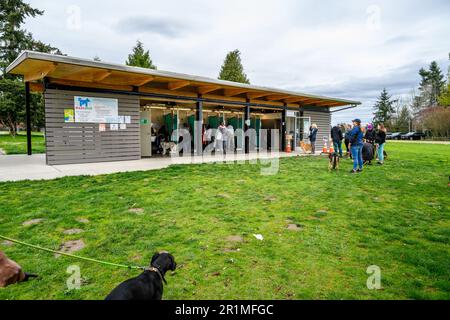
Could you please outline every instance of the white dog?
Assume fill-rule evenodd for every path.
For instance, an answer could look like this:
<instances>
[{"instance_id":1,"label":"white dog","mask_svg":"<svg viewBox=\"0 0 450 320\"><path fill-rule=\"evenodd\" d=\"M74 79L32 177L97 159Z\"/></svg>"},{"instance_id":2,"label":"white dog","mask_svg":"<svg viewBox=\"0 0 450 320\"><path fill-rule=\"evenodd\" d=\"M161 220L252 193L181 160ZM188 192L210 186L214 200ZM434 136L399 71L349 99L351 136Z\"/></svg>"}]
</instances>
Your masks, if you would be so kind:
<instances>
[{"instance_id":1,"label":"white dog","mask_svg":"<svg viewBox=\"0 0 450 320\"><path fill-rule=\"evenodd\" d=\"M171 154L176 154L178 149L177 144L173 142L161 142L161 147L163 150L162 155L166 155L168 150L170 153Z\"/></svg>"}]
</instances>

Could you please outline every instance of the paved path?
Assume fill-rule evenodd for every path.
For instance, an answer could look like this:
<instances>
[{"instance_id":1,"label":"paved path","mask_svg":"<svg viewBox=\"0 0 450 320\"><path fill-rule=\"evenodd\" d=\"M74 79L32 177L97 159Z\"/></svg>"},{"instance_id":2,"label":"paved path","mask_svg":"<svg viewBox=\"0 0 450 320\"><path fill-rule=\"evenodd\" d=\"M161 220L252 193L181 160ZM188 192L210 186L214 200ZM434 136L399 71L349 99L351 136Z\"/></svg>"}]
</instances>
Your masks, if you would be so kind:
<instances>
[{"instance_id":1,"label":"paved path","mask_svg":"<svg viewBox=\"0 0 450 320\"><path fill-rule=\"evenodd\" d=\"M301 156L296 153L287 154L285 153L280 153L272 155L258 155L257 153L248 155L229 155L225 158L222 156L170 158L153 158L130 161L109 162L78 164L47 166L45 159L45 154L39 154L31 156L23 155L8 155L0 156L0 181L42 180L46 180L69 176L93 175L108 174L122 172L142 171L162 169L174 164L190 164L203 163L240 161L260 159L275 159L285 157Z\"/></svg>"}]
</instances>

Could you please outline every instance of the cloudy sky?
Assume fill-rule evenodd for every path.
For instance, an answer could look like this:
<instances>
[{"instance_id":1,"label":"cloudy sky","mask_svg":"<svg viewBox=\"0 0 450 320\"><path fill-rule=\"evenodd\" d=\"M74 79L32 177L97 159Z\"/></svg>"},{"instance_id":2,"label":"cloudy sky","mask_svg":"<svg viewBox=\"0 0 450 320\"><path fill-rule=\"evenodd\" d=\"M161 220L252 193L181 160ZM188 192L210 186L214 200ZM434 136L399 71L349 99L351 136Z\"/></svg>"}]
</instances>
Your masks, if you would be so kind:
<instances>
[{"instance_id":1,"label":"cloudy sky","mask_svg":"<svg viewBox=\"0 0 450 320\"><path fill-rule=\"evenodd\" d=\"M364 105L356 110L340 112L334 116L333 122L347 121L357 114L366 122L372 118L372 106L383 87L388 88L393 95L408 97L419 81L418 70L435 59L443 70L447 71L450 48L450 0L421 1L417 0L376 1L352 0L345 1L255 0L129 0L125 1L87 0L27 0L35 7L45 10L44 16L27 20L25 26L36 38L60 48L66 54L78 57L91 58L97 55L105 62L123 63L137 39L141 40L150 51L152 58L158 69L211 77L216 78L226 53L237 48L241 51L245 70L253 84L359 100Z\"/></svg>"}]
</instances>

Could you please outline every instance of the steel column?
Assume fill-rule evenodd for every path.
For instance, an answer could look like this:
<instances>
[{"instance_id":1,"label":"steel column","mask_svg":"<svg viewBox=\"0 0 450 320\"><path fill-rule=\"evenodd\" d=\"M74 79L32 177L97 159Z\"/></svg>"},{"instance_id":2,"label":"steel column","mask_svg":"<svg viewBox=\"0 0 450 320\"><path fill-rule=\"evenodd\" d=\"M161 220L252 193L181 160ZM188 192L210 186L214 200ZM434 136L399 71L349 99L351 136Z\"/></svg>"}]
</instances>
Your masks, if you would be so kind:
<instances>
[{"instance_id":1,"label":"steel column","mask_svg":"<svg viewBox=\"0 0 450 320\"><path fill-rule=\"evenodd\" d=\"M203 132L203 101L201 100L202 96L203 95L198 95L198 99L196 103L196 116L195 120L196 120L194 128L194 146L196 150L197 155L202 155L203 153L203 138L202 140Z\"/></svg>"},{"instance_id":2,"label":"steel column","mask_svg":"<svg viewBox=\"0 0 450 320\"><path fill-rule=\"evenodd\" d=\"M244 112L244 133L248 133L247 132L250 128L250 101L248 98L246 101ZM247 134L245 137L245 153L248 154L249 154L250 150L250 138Z\"/></svg>"},{"instance_id":3,"label":"steel column","mask_svg":"<svg viewBox=\"0 0 450 320\"><path fill-rule=\"evenodd\" d=\"M30 84L29 82L25 82L25 97L26 117L27 138L27 153L30 157L32 155L32 151L31 132L31 120L30 99Z\"/></svg>"},{"instance_id":4,"label":"steel column","mask_svg":"<svg viewBox=\"0 0 450 320\"><path fill-rule=\"evenodd\" d=\"M286 123L287 119L287 106L286 103L282 112L281 129L282 135L281 139L282 151L284 152L286 149L286 141L287 127Z\"/></svg>"}]
</instances>

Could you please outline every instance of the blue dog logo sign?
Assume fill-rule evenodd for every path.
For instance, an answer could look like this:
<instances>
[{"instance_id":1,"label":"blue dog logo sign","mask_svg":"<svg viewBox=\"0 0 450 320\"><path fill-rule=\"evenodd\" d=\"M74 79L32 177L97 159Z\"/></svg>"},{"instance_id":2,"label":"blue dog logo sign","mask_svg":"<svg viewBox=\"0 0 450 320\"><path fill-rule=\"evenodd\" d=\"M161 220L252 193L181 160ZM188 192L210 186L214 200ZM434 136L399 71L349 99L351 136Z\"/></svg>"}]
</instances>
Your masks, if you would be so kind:
<instances>
[{"instance_id":1,"label":"blue dog logo sign","mask_svg":"<svg viewBox=\"0 0 450 320\"><path fill-rule=\"evenodd\" d=\"M84 107L88 108L89 106L89 102L92 101L88 98L84 98L78 97L79 105L80 107Z\"/></svg>"}]
</instances>

